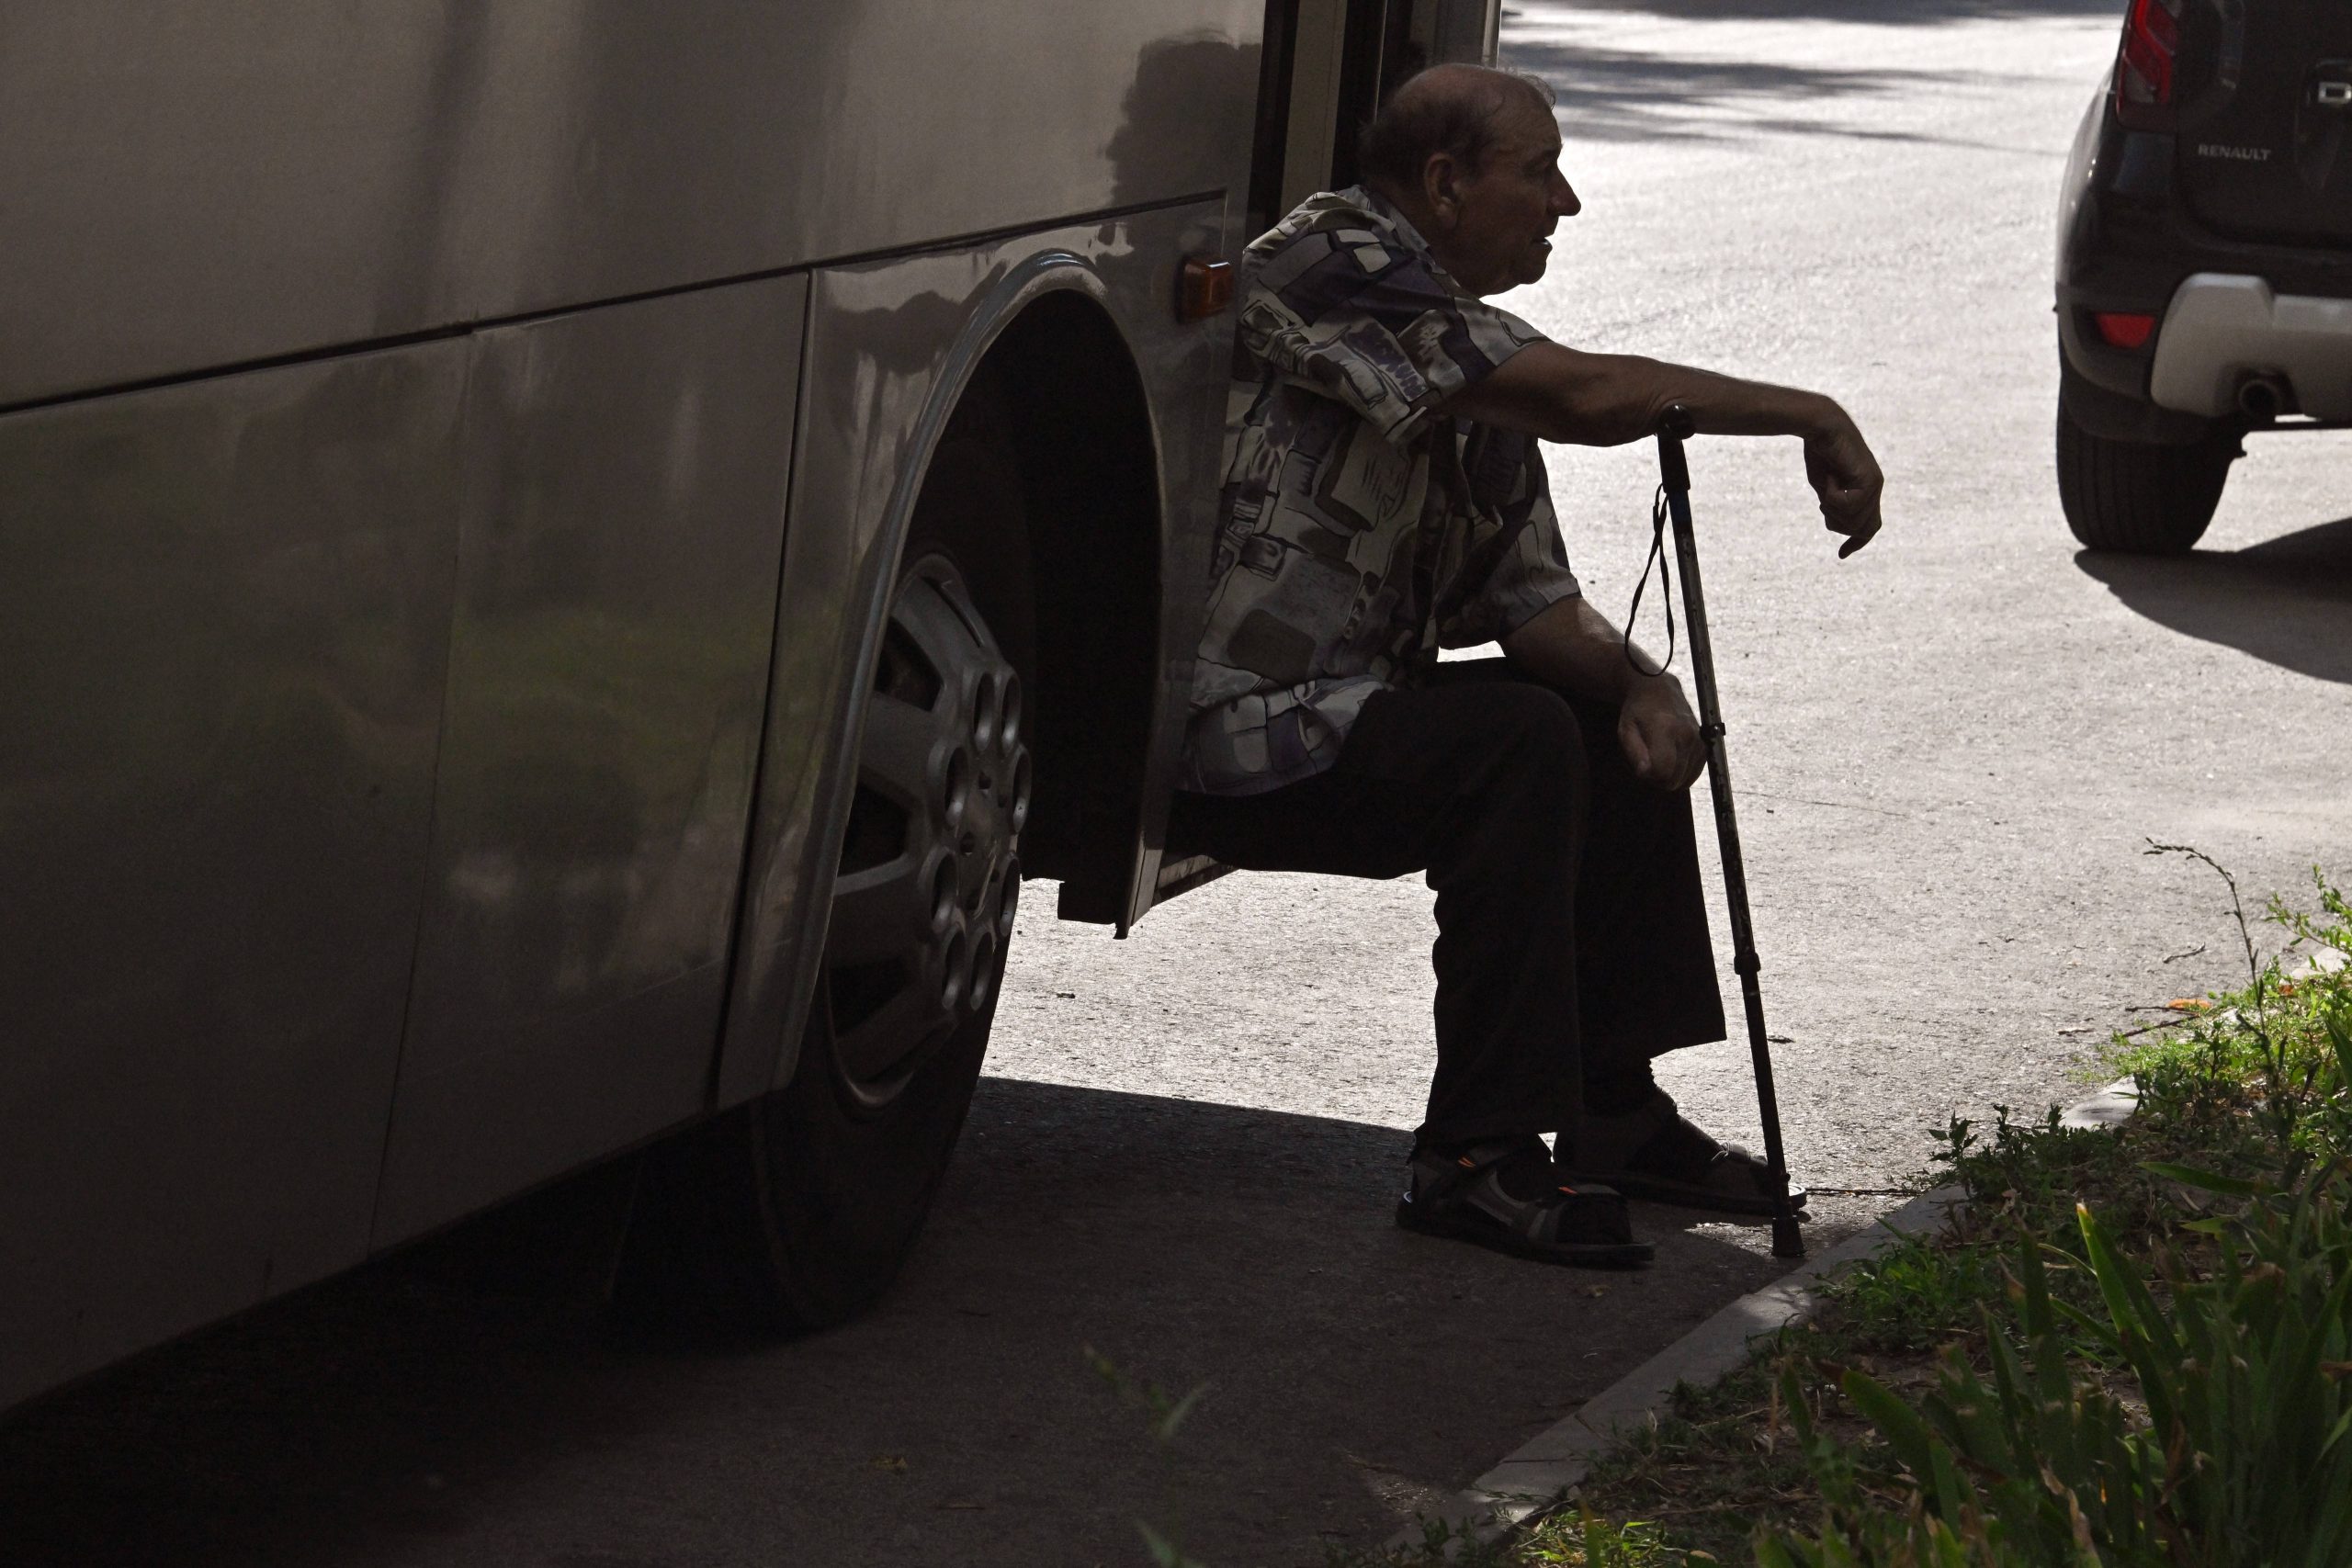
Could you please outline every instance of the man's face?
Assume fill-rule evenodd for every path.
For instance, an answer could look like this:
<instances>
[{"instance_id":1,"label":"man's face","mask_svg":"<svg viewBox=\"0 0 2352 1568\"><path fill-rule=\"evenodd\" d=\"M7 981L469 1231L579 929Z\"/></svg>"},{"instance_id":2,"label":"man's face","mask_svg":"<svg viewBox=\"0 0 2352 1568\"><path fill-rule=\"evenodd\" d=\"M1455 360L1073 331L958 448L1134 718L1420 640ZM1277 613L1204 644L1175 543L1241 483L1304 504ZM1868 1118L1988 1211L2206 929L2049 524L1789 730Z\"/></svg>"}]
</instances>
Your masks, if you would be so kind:
<instances>
[{"instance_id":1,"label":"man's face","mask_svg":"<svg viewBox=\"0 0 2352 1568\"><path fill-rule=\"evenodd\" d=\"M1498 140L1476 172L1454 181L1454 221L1442 240L1431 240L1447 269L1471 294L1484 296L1538 280L1547 268L1552 233L1559 220L1578 213L1581 204L1558 166L1563 144L1551 109L1532 94L1514 95L1497 127Z\"/></svg>"}]
</instances>

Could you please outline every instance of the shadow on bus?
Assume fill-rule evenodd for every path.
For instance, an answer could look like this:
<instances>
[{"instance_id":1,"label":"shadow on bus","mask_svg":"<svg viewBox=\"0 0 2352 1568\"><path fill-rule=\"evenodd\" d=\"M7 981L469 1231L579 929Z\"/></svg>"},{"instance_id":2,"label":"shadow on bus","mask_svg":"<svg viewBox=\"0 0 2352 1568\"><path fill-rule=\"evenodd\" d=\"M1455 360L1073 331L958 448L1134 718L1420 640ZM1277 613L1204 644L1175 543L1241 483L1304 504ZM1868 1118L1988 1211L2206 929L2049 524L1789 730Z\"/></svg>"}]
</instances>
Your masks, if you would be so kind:
<instances>
[{"instance_id":1,"label":"shadow on bus","mask_svg":"<svg viewBox=\"0 0 2352 1568\"><path fill-rule=\"evenodd\" d=\"M791 1343L694 1349L629 1338L606 1324L590 1288L515 1289L473 1269L497 1216L137 1361L0 1424L0 1560L64 1568L123 1564L524 1563L583 1568L715 1562L1141 1562L1134 1520L1174 1521L1205 1561L1318 1561L1321 1542L1375 1540L1566 1413L1725 1301L1779 1274L1758 1237L1659 1209L1640 1216L1660 1261L1633 1274L1553 1269L1396 1231L1388 1214L1408 1135L1391 1128L1214 1103L988 1078L924 1240L894 1292L857 1324ZM1209 1391L1169 1446L1102 1373L1105 1362L1131 1383Z\"/></svg>"}]
</instances>

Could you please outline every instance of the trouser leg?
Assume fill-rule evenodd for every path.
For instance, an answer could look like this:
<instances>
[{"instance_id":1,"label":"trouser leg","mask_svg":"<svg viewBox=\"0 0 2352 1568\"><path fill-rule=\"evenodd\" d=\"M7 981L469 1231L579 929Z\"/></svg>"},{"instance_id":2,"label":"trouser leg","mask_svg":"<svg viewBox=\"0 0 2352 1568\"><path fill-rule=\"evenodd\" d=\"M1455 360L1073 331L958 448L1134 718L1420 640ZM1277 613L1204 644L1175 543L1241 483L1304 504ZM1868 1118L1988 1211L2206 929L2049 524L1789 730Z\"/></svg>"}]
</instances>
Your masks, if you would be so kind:
<instances>
[{"instance_id":1,"label":"trouser leg","mask_svg":"<svg viewBox=\"0 0 2352 1568\"><path fill-rule=\"evenodd\" d=\"M1393 712L1399 725L1373 737L1381 749L1364 765L1404 769L1403 751L1419 766L1435 738L1435 765L1457 781L1427 858L1427 881L1436 895L1434 1034L1439 1050L1421 1137L1441 1144L1576 1127L1583 1108L1579 1047L1578 874L1589 847L1587 750L1576 717L1555 694L1530 686L1495 686L1460 694L1416 691Z\"/></svg>"},{"instance_id":2,"label":"trouser leg","mask_svg":"<svg viewBox=\"0 0 2352 1568\"><path fill-rule=\"evenodd\" d=\"M1651 791L1634 779L1614 739L1614 711L1570 701L1491 660L1444 665L1430 686L1381 695L1366 705L1336 767L1313 780L1252 797L1178 796L1170 840L1244 867L1387 877L1424 868L1437 895L1437 1067L1421 1137L1436 1144L1576 1127L1588 1080L1600 1103L1647 1083L1651 1055L1724 1034L1685 794Z\"/></svg>"},{"instance_id":3,"label":"trouser leg","mask_svg":"<svg viewBox=\"0 0 2352 1568\"><path fill-rule=\"evenodd\" d=\"M1587 1111L1606 1114L1635 1108L1654 1091L1649 1061L1668 1051L1725 1038L1725 1021L1709 927L1690 792L1658 790L1638 780L1614 736L1618 715L1613 704L1565 695L1585 738L1589 821L1576 892L1577 1021ZM1425 690L1456 693L1498 682L1536 684L1505 660L1442 663L1430 672Z\"/></svg>"},{"instance_id":4,"label":"trouser leg","mask_svg":"<svg viewBox=\"0 0 2352 1568\"><path fill-rule=\"evenodd\" d=\"M1534 687L1498 684L1453 695L1420 690L1386 693L1367 703L1335 768L1311 780L1253 797L1178 796L1170 839L1243 867L1386 877L1424 869L1436 894L1437 1063L1421 1139L1437 1144L1574 1126L1581 1102L1576 1043L1575 889L1584 817L1584 750L1574 716L1558 695Z\"/></svg>"}]
</instances>

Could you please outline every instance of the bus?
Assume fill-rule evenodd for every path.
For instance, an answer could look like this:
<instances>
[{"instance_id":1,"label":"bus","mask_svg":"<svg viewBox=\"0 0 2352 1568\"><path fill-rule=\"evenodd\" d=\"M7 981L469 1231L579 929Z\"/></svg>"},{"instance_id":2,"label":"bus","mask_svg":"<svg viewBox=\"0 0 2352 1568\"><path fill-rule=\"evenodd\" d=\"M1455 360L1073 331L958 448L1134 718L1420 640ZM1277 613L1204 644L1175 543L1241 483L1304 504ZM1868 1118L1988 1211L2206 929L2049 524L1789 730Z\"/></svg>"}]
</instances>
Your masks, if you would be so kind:
<instances>
[{"instance_id":1,"label":"bus","mask_svg":"<svg viewBox=\"0 0 2352 1568\"><path fill-rule=\"evenodd\" d=\"M624 1271L775 1329L839 1321L887 1287L923 1219L975 1088L1023 886L1054 882L1061 918L1125 926L1218 868L1161 852L1217 487L1238 248L1300 195L1349 178L1351 130L1397 76L1427 62L1493 58L1495 0L1105 0L955 6L910 0L511 0L469 6L428 0L0 0L0 1409L602 1161L638 1162Z\"/></svg>"}]
</instances>

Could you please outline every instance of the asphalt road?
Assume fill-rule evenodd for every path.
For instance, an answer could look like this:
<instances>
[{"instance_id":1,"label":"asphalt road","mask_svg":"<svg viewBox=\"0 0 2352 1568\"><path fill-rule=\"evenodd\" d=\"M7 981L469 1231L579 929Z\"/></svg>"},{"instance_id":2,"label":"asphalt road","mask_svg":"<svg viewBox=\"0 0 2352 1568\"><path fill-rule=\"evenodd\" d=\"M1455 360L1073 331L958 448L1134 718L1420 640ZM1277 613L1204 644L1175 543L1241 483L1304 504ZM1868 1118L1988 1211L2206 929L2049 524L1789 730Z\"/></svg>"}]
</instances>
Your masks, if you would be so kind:
<instances>
[{"instance_id":1,"label":"asphalt road","mask_svg":"<svg viewBox=\"0 0 2352 1568\"><path fill-rule=\"evenodd\" d=\"M1549 1271L1395 1232L1386 1215L1428 1067L1430 894L1420 885L1232 876L1158 912L1125 944L1042 918L1053 900L1032 889L982 1094L930 1234L894 1296L854 1327L787 1346L680 1347L616 1333L580 1291L508 1290L481 1269L513 1235L491 1226L372 1268L120 1371L0 1427L0 1563L648 1568L657 1565L1142 1563L1136 1517L1174 1524L1205 1560L1226 1565L1316 1562L1323 1542L1374 1540L1777 1268L1756 1232L1646 1210L1661 1261L1636 1276ZM2249 896L2305 893L2314 863L2352 875L2352 493L2345 435L2255 443L2200 552L2175 563L2082 556L2059 518L2051 466L2050 231L2063 150L2113 44L2113 0L1656 0L1621 6L1531 0L1506 12L1505 56L1557 82L1583 216L1564 228L1550 278L1505 302L1566 343L1655 355L1833 391L1871 434L1889 475L1887 533L1845 564L1816 525L1792 444L1717 440L1693 446L1694 496L1793 1164L1816 1188L1887 1189L1919 1169L1944 1119L2075 1098L2107 1032L2238 973L2237 938L2218 878L2145 842L2191 842L2233 869ZM1621 611L1647 542L1648 450L1557 453L1554 487L1588 592ZM1667 1075L1687 1107L1726 1135L1754 1134L1742 1048L1686 1052ZM1207 1394L1166 1450L1083 1359L1091 1345L1135 1378ZM1845 1235L1892 1200L1824 1198L1815 1239Z\"/></svg>"}]
</instances>

